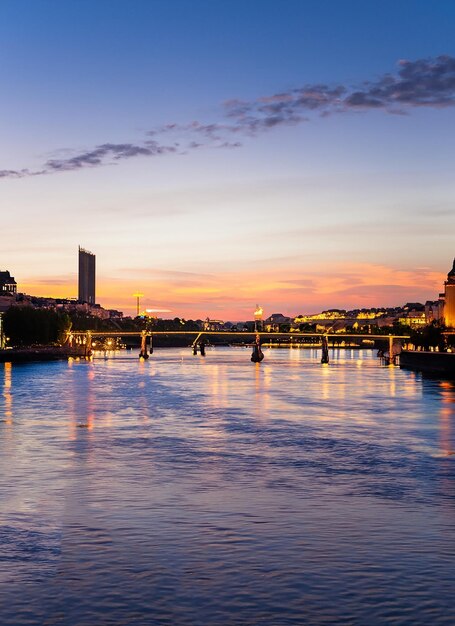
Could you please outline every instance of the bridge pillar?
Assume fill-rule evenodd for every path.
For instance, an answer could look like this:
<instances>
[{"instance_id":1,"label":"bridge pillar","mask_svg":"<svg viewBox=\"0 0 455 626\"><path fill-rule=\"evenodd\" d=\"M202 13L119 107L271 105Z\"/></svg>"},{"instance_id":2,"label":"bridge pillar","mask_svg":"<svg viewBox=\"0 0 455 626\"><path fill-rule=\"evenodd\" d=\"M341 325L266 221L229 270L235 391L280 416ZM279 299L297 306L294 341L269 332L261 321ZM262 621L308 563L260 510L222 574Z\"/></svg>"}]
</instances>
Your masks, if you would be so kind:
<instances>
[{"instance_id":1,"label":"bridge pillar","mask_svg":"<svg viewBox=\"0 0 455 626\"><path fill-rule=\"evenodd\" d=\"M87 331L85 339L85 357L87 358L92 356L92 338L91 331Z\"/></svg>"},{"instance_id":2,"label":"bridge pillar","mask_svg":"<svg viewBox=\"0 0 455 626\"><path fill-rule=\"evenodd\" d=\"M201 342L199 341L203 334L204 333L200 332L195 339L192 345L193 351L193 355L197 355L198 351L198 344L201 349ZM202 348L201 350L201 355L205 356L205 348L204 350L204 354L202 354Z\"/></svg>"},{"instance_id":3,"label":"bridge pillar","mask_svg":"<svg viewBox=\"0 0 455 626\"><path fill-rule=\"evenodd\" d=\"M73 346L73 341L74 337L72 333L71 332L67 332L64 340L63 345L69 348L72 348Z\"/></svg>"},{"instance_id":4,"label":"bridge pillar","mask_svg":"<svg viewBox=\"0 0 455 626\"><path fill-rule=\"evenodd\" d=\"M147 351L147 335L146 331L142 331L141 334L141 348L139 356L139 358L148 359L149 355Z\"/></svg>"},{"instance_id":5,"label":"bridge pillar","mask_svg":"<svg viewBox=\"0 0 455 626\"><path fill-rule=\"evenodd\" d=\"M2 319L3 313L0 313L0 349L2 349L5 347L6 343L5 336L3 330L3 323Z\"/></svg>"},{"instance_id":6,"label":"bridge pillar","mask_svg":"<svg viewBox=\"0 0 455 626\"><path fill-rule=\"evenodd\" d=\"M322 350L321 363L324 364L329 364L329 360L328 339L326 335L323 335L321 339Z\"/></svg>"},{"instance_id":7,"label":"bridge pillar","mask_svg":"<svg viewBox=\"0 0 455 626\"><path fill-rule=\"evenodd\" d=\"M253 345L253 351L251 357L251 361L256 363L260 363L264 358L264 355L261 349L261 346L260 335L256 333L255 342Z\"/></svg>"},{"instance_id":8,"label":"bridge pillar","mask_svg":"<svg viewBox=\"0 0 455 626\"><path fill-rule=\"evenodd\" d=\"M388 358L386 355L385 360L385 364L388 365L396 365L397 363L397 356L394 352L394 341L395 337L393 335L389 335L388 340Z\"/></svg>"}]
</instances>

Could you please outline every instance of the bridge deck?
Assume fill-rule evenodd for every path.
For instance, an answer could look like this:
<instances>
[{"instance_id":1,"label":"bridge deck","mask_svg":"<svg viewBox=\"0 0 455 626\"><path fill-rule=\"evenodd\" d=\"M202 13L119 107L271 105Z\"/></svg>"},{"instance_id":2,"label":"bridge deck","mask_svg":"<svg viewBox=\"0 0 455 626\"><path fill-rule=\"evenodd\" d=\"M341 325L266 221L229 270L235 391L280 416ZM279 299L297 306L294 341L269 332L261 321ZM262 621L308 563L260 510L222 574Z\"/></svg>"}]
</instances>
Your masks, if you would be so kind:
<instances>
[{"instance_id":1,"label":"bridge deck","mask_svg":"<svg viewBox=\"0 0 455 626\"><path fill-rule=\"evenodd\" d=\"M200 331L195 331L71 331L67 334L74 336L85 336L89 334L93 337L126 337L131 336L142 337L144 334L149 336L184 335L233 336L241 336L246 337L250 336L285 337L297 338L302 337L315 337L340 338L379 339L388 340L392 337L395 339L410 339L409 335L394 335L364 334L332 333L327 333L285 332L271 332L239 331Z\"/></svg>"}]
</instances>

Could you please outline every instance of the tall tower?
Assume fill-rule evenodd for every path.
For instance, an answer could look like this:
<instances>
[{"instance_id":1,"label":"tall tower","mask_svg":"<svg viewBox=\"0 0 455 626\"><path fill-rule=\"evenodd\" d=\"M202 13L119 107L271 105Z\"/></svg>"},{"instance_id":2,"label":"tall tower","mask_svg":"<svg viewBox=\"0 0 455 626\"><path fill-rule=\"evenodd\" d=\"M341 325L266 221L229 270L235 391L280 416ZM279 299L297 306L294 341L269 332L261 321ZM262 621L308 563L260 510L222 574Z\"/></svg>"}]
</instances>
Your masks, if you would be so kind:
<instances>
[{"instance_id":1,"label":"tall tower","mask_svg":"<svg viewBox=\"0 0 455 626\"><path fill-rule=\"evenodd\" d=\"M448 274L447 279L444 284L445 286L444 311L444 322L447 327L451 327L455 328L455 260L454 258L453 266L451 270Z\"/></svg>"},{"instance_id":2,"label":"tall tower","mask_svg":"<svg viewBox=\"0 0 455 626\"><path fill-rule=\"evenodd\" d=\"M95 296L95 255L79 246L79 261L78 284L78 300L82 303L87 303L91 305L95 304L96 301Z\"/></svg>"}]
</instances>

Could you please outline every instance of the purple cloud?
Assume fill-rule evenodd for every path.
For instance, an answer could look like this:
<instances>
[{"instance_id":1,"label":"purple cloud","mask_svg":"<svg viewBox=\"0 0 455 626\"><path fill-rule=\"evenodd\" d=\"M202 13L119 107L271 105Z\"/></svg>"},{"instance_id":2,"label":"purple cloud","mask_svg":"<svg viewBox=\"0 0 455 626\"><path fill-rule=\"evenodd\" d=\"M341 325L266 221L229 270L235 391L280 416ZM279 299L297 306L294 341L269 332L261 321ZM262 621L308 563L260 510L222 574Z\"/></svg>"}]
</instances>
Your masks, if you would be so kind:
<instances>
[{"instance_id":1,"label":"purple cloud","mask_svg":"<svg viewBox=\"0 0 455 626\"><path fill-rule=\"evenodd\" d=\"M309 121L312 114L316 113L322 116L345 113L354 111L383 110L388 113L405 113L415 107L443 108L455 105L455 58L447 55L437 57L413 61L403 60L398 63L398 71L394 74L385 74L372 81L366 81L355 87L340 85L311 84L247 101L234 99L224 103L221 120L216 122L193 121L187 124L168 123L148 131L143 143L105 143L83 152L69 151L69 157L49 159L40 170L34 171L27 169L0 169L0 178L18 178L90 168L114 163L124 159L180 154L205 148L236 148L242 146L241 137L252 137L281 126L293 126ZM170 144L163 139L170 136L174 138Z\"/></svg>"},{"instance_id":2,"label":"purple cloud","mask_svg":"<svg viewBox=\"0 0 455 626\"><path fill-rule=\"evenodd\" d=\"M235 128L253 134L281 125L294 125L308 120L308 113L318 112L322 115L360 110L383 109L390 113L405 112L410 108L423 106L437 108L455 105L455 58L446 55L431 59L425 59L414 61L400 61L397 75L385 74L375 81L362 83L358 88L350 88L346 86L310 85L250 101L229 101L225 103L226 115L232 121Z\"/></svg>"},{"instance_id":3,"label":"purple cloud","mask_svg":"<svg viewBox=\"0 0 455 626\"><path fill-rule=\"evenodd\" d=\"M171 153L177 150L175 146L167 146L158 144L156 141L148 141L141 145L135 145L130 143L120 144L103 144L91 150L80 153L68 158L48 160L45 165L45 170L47 173L59 171L69 171L89 167L99 166L106 163L106 159L110 158L115 161L140 156L153 156Z\"/></svg>"}]
</instances>

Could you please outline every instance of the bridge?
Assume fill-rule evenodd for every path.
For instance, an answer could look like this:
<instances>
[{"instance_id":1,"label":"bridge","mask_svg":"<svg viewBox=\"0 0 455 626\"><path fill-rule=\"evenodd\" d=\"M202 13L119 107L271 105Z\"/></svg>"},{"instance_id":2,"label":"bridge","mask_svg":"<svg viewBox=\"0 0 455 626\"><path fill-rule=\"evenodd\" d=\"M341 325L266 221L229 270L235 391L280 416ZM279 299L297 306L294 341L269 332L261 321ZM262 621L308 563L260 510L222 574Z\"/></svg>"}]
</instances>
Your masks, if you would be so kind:
<instances>
[{"instance_id":1,"label":"bridge","mask_svg":"<svg viewBox=\"0 0 455 626\"><path fill-rule=\"evenodd\" d=\"M206 338L213 336L226 338L239 337L245 338L254 337L254 342L248 345L260 347L262 338L288 338L295 340L302 338L319 339L328 363L328 341L332 339L343 340L347 339L366 340L379 340L387 342L390 359L393 355L393 348L395 340L410 340L410 335L351 334L291 332L219 331L155 331L151 330L133 331L87 331L68 331L65 344L72 348L76 344L84 347L84 356L91 357L94 338L120 338L135 337L140 338L141 344L139 357L147 359L153 351L153 337L166 336L190 336L194 337L192 344L193 354L197 354L198 347L201 355L205 356Z\"/></svg>"}]
</instances>

